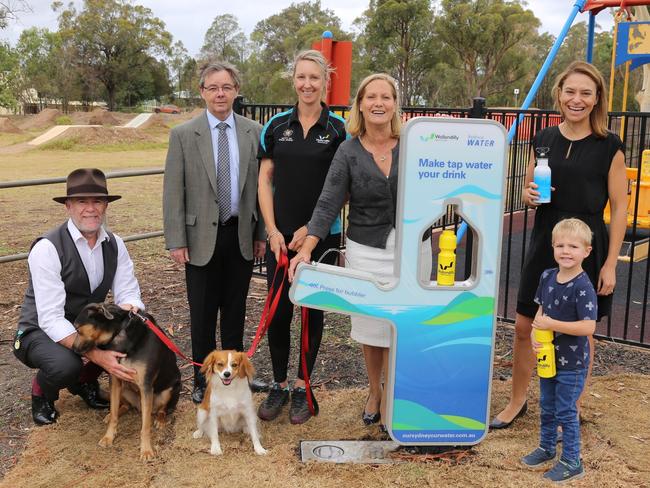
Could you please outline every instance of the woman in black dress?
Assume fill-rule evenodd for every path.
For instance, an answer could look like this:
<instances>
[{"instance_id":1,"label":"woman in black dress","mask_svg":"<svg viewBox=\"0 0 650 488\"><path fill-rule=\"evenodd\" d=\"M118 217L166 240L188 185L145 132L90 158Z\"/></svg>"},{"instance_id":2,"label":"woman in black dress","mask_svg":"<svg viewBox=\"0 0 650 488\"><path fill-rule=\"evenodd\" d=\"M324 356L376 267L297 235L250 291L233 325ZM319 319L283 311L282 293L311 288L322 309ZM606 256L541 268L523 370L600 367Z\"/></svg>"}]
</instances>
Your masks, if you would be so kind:
<instances>
[{"instance_id":1,"label":"woman in black dress","mask_svg":"<svg viewBox=\"0 0 650 488\"><path fill-rule=\"evenodd\" d=\"M604 78L595 67L586 62L574 62L557 78L553 91L556 106L564 118L560 125L542 130L534 138L522 196L524 204L537 209L529 248L524 264L518 296L513 355L513 375L511 396L508 405L491 421L490 428L506 428L527 410L526 398L528 386L535 364L535 358L531 344L531 324L539 306L533 301L540 275L544 269L555 267L551 238L552 227L560 220L571 217L579 218L589 225L593 233L593 250L583 265L598 294L598 318L609 315L616 279L615 270L626 227L627 192L623 143L616 135L607 131L607 103ZM536 204L539 194L533 181L536 149L541 147L548 148L549 165L552 171L552 195L550 204ZM603 220L603 211L609 199L611 208L611 222L608 231ZM593 362L593 340L590 336L590 369Z\"/></svg>"}]
</instances>

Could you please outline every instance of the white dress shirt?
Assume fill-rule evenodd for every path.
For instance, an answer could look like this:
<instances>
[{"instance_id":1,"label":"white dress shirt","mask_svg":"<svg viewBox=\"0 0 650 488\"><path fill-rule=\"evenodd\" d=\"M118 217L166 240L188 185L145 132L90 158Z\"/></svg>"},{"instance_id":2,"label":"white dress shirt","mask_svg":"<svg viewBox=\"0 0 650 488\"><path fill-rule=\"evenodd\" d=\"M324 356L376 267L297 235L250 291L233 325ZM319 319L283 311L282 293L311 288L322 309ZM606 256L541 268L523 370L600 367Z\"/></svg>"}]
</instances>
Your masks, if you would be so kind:
<instances>
[{"instance_id":1,"label":"white dress shirt","mask_svg":"<svg viewBox=\"0 0 650 488\"><path fill-rule=\"evenodd\" d=\"M226 120L222 121L206 110L208 121L210 128L216 174L218 174L218 170L217 166L218 162L217 156L218 152L218 133L217 124L224 122L229 126L226 130L229 146L229 153L231 188L231 216L239 216L239 153L234 114L232 111Z\"/></svg>"},{"instance_id":2,"label":"white dress shirt","mask_svg":"<svg viewBox=\"0 0 650 488\"><path fill-rule=\"evenodd\" d=\"M34 291L39 326L53 341L57 342L74 333L75 329L72 323L65 319L64 310L66 295L64 284L61 278L61 263L55 247L48 239L41 239L34 246L29 254L28 260ZM122 239L114 235L117 246L117 267L111 288L115 304L129 304L144 309L141 299L139 284L135 278L133 264ZM91 291L95 290L103 280L104 268L102 242L110 238L102 226L95 247L91 248L87 241L69 218L67 225L68 230L74 241L89 279Z\"/></svg>"}]
</instances>

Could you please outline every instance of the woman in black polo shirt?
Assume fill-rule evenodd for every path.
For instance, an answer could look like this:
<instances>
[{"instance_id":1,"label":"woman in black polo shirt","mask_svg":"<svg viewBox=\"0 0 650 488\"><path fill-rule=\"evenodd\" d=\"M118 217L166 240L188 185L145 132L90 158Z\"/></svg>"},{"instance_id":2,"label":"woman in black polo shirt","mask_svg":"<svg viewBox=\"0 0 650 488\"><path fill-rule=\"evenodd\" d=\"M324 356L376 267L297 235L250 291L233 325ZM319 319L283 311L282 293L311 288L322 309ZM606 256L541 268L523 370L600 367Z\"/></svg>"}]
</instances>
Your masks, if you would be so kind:
<instances>
[{"instance_id":1,"label":"woman in black polo shirt","mask_svg":"<svg viewBox=\"0 0 650 488\"><path fill-rule=\"evenodd\" d=\"M305 242L308 221L317 202L334 155L338 147L346 138L344 119L330 111L322 101L331 70L322 54L314 50L300 52L294 60L292 78L298 101L294 107L273 117L263 128L258 156L261 160L258 193L261 212L264 219L269 241L266 257L268 286L271 286L280 253L288 253L291 259ZM271 420L277 417L291 395L290 420L292 424L305 423L311 415L307 406L305 384L298 359L298 374L292 389L289 388L287 373L290 345L290 329L293 313L293 306L288 297L289 283L285 283L277 310L268 331L269 343L274 379L269 395L260 405L257 415L263 420ZM321 341L323 326L323 311L309 310L309 352L307 356L307 370L311 373ZM338 248L340 243L341 223L339 218L333 224L327 234L314 250L314 258L318 259L328 248ZM338 254L330 253L323 261L333 265Z\"/></svg>"}]
</instances>

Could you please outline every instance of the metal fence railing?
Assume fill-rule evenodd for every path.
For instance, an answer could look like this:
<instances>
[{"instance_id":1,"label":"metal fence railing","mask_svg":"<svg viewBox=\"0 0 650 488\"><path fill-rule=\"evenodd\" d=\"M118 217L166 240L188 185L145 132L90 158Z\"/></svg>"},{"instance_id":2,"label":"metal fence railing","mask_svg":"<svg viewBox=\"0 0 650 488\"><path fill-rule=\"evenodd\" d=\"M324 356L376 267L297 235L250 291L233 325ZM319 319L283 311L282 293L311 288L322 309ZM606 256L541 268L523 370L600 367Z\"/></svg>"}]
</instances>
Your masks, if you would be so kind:
<instances>
[{"instance_id":1,"label":"metal fence railing","mask_svg":"<svg viewBox=\"0 0 650 488\"><path fill-rule=\"evenodd\" d=\"M500 123L509 128L520 115L524 116L518 126L509 148L506 187L498 316L504 321L513 321L515 316L516 298L520 274L534 219L534 211L525 207L520 198L530 154L530 141L538 131L546 127L558 124L561 120L557 112L550 111L486 108L481 114ZM636 204L628 209L631 223L628 228L625 249L627 255L619 263L617 270L617 285L611 317L597 325L596 336L603 338L650 348L650 332L646 327L648 312L648 299L650 267L647 257L650 229L637 224L640 198L650 198L650 188L646 188L648 195L643 194L640 184L630 184L630 191ZM641 182L641 158L643 150L650 147L649 114L633 112L614 112L609 114L609 129L619 134L624 123L625 158L627 167L636 169L636 180ZM289 109L291 105L241 104L237 105L242 114L263 124L276 114ZM463 118L477 115L470 109L407 107L403 109L403 120L418 116L443 115ZM27 180L12 182L0 182L0 189L7 188L65 182L65 177L38 180ZM106 174L110 178L151 175L164 173L162 168L143 171L131 171ZM458 224L451 212L434 224L434 228ZM162 236L160 231L126 237L125 241ZM26 253L0 257L0 264L26 258ZM349 107L333 106L332 110L344 117L348 115ZM257 273L264 274L264 262L258 261L255 268Z\"/></svg>"}]
</instances>

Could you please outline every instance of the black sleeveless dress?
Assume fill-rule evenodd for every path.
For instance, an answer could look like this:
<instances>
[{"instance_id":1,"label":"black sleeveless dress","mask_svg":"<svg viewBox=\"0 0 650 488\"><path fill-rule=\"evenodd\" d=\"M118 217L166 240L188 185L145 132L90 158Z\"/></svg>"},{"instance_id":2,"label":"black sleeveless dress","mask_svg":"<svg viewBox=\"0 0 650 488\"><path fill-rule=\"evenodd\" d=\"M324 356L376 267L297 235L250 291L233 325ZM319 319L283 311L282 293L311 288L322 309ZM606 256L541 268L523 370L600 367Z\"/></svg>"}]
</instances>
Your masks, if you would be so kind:
<instances>
[{"instance_id":1,"label":"black sleeveless dress","mask_svg":"<svg viewBox=\"0 0 650 488\"><path fill-rule=\"evenodd\" d=\"M607 257L609 241L607 228L603 220L603 212L608 200L608 174L614 156L619 150L624 152L624 146L619 137L611 132L603 139L592 134L578 141L570 141L563 136L558 127L554 126L538 132L532 142L533 149L540 147L549 148L549 165L552 171L551 184L555 189L552 194L550 203L540 205L536 211L529 249L526 254L517 301L517 313L533 318L539 306L533 301L541 274L545 269L556 267L553 255L551 233L555 224L563 219L573 217L581 219L588 224L593 233L592 251L582 264L596 290L600 270ZM611 312L612 294L605 296L598 296L598 320Z\"/></svg>"}]
</instances>

